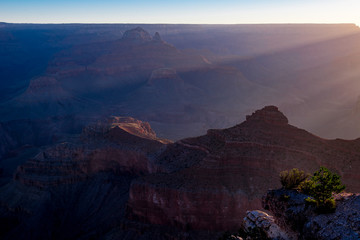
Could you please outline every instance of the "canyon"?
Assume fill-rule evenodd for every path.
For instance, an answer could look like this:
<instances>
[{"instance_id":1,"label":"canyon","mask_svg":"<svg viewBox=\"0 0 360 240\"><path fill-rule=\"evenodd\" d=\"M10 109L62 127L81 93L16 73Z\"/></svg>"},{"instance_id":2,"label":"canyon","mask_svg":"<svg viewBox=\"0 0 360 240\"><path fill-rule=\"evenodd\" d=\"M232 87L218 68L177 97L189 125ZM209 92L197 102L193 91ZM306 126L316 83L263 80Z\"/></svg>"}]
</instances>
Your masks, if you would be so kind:
<instances>
[{"instance_id":1,"label":"canyon","mask_svg":"<svg viewBox=\"0 0 360 240\"><path fill-rule=\"evenodd\" d=\"M279 172L296 167L310 173L324 165L341 176L348 192L360 192L360 127L359 123L360 29L352 24L306 25L230 25L104 24L18 24L0 23L0 211L0 239L217 239L226 231L235 231L239 229L248 210L261 209L265 206L261 199L268 190L280 187ZM359 199L356 194L348 199Z\"/></svg>"},{"instance_id":2,"label":"canyon","mask_svg":"<svg viewBox=\"0 0 360 240\"><path fill-rule=\"evenodd\" d=\"M77 118L76 128L62 129L65 133L81 132L82 128L93 121L110 115L131 116L150 123L160 137L175 140L204 134L209 128L223 128L235 125L246 115L266 105L275 105L280 107L293 123L322 137L352 139L359 136L358 86L360 50L358 46L360 31L355 25L253 25L143 25L119 24L99 25L93 24L39 25L4 24L0 30L2 50L0 60L1 95L0 102L0 121L6 125L16 121L27 121L36 122L51 118Z\"/></svg>"},{"instance_id":3,"label":"canyon","mask_svg":"<svg viewBox=\"0 0 360 240\"><path fill-rule=\"evenodd\" d=\"M13 178L7 183L1 186L0 197L2 222L7 222L7 231L2 233L5 240L24 237L35 239L51 237L58 239L68 239L89 238L110 239L114 237L132 239L199 239L203 237L216 239L224 231L235 231L240 227L247 211L253 209L261 209L262 197L267 190L280 187L279 171L296 167L311 173L321 166L326 166L341 175L343 182L347 187L347 191L359 192L360 140L326 140L289 124L287 118L274 106L267 106L246 117L246 121L228 129L211 129L203 136L183 139L175 142L158 138L148 123L127 117L110 117L102 121L98 121L84 128L82 133L65 142L44 148L15 169Z\"/></svg>"}]
</instances>

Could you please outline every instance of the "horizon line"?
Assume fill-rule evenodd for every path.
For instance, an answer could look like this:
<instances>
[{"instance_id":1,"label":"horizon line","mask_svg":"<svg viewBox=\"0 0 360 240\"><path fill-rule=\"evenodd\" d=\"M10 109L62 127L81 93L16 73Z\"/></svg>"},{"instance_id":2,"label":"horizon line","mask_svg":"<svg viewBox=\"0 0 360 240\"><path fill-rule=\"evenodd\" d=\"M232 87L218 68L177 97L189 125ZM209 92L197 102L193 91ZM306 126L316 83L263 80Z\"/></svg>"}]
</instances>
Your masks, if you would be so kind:
<instances>
[{"instance_id":1,"label":"horizon line","mask_svg":"<svg viewBox=\"0 0 360 240\"><path fill-rule=\"evenodd\" d=\"M271 22L263 23L259 22L247 23L179 23L169 23L155 22L151 23L137 22L10 22L0 21L0 24L55 24L65 24L63 25L70 24L99 24L103 25L108 24L130 24L153 25L206 25L307 25L355 25L359 27L360 27L357 23L351 22L342 22L338 23L332 22L299 22Z\"/></svg>"}]
</instances>

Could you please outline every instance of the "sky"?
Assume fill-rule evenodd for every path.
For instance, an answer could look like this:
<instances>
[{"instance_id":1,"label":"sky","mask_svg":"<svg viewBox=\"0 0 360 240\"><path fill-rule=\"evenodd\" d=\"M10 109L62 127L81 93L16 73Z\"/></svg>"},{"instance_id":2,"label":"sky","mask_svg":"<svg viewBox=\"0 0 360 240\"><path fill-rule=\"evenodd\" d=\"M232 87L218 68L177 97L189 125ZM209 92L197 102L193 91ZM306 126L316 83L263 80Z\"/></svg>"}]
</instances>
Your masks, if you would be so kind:
<instances>
[{"instance_id":1,"label":"sky","mask_svg":"<svg viewBox=\"0 0 360 240\"><path fill-rule=\"evenodd\" d=\"M189 23L222 24L261 23L355 23L360 27L360 0L150 0L133 0L129 1L119 0L0 0L0 22L23 23Z\"/></svg>"}]
</instances>

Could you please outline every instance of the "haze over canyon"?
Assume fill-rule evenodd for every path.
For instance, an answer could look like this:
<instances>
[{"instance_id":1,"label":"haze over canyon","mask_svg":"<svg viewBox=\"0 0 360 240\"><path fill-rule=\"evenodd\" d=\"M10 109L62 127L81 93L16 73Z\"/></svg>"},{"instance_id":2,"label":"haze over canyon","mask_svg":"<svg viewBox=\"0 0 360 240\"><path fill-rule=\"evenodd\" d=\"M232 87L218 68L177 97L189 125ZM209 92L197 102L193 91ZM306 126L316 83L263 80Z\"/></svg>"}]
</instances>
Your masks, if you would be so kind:
<instances>
[{"instance_id":1,"label":"haze over canyon","mask_svg":"<svg viewBox=\"0 0 360 240\"><path fill-rule=\"evenodd\" d=\"M338 173L350 192L360 192L360 28L352 24L185 25L153 24L20 24L0 23L0 224L4 227L0 234L3 239L216 239L225 231L237 230L246 215L246 210L261 209L261 199L268 190L280 187L279 172L296 167L311 173L323 165Z\"/></svg>"}]
</instances>

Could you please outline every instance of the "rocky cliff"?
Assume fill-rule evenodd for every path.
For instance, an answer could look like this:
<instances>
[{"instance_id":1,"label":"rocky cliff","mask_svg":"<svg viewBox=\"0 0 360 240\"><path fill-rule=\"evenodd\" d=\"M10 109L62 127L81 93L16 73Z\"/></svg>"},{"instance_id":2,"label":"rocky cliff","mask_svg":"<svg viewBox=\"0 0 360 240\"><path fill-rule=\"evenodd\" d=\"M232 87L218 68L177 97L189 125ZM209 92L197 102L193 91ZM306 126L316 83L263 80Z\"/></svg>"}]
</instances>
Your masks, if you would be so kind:
<instances>
[{"instance_id":1,"label":"rocky cliff","mask_svg":"<svg viewBox=\"0 0 360 240\"><path fill-rule=\"evenodd\" d=\"M149 124L129 117L111 117L105 120L97 122L84 128L80 137L81 141L60 143L45 149L24 164L19 166L14 179L26 185L41 187L63 184L68 184L84 180L99 172L126 172L134 174L141 174L153 172L155 168L152 158L170 141L157 138L155 133L151 128Z\"/></svg>"},{"instance_id":2,"label":"rocky cliff","mask_svg":"<svg viewBox=\"0 0 360 240\"><path fill-rule=\"evenodd\" d=\"M133 182L130 189L129 208L129 217L156 224L169 224L186 229L199 229L224 230L237 229L247 210L261 207L261 197L267 189L279 186L279 180L278 175L280 171L296 167L311 172L323 165L335 170L341 175L349 190L356 191L360 190L359 182L354 180L359 178L360 161L359 141L325 140L288 124L287 118L274 106L268 106L248 116L246 121L229 129L219 130L209 130L207 134L201 137L185 139L170 145L157 160L167 174L154 174L140 178Z\"/></svg>"},{"instance_id":3,"label":"rocky cliff","mask_svg":"<svg viewBox=\"0 0 360 240\"><path fill-rule=\"evenodd\" d=\"M3 227L0 235L0 239L77 239L79 235L86 239L115 234L137 240L140 234L136 232L140 227L136 224L125 226L125 208L131 180L142 175L157 171L154 159L170 141L158 138L148 123L128 117L117 117L113 116L85 127L81 135L70 138L68 142L59 143L42 149L39 153L19 166L15 172L13 180L6 184L1 186L0 197L0 221ZM113 233L111 231L121 225L124 226Z\"/></svg>"},{"instance_id":4,"label":"rocky cliff","mask_svg":"<svg viewBox=\"0 0 360 240\"><path fill-rule=\"evenodd\" d=\"M360 194L342 193L335 196L337 207L335 213L320 214L316 212L314 207L306 203L305 200L308 196L293 190L278 189L280 190L270 190L263 198L262 204L264 208L270 212L270 215L261 211L252 211L248 212L244 220L245 231L250 232L256 229L262 232L269 239L300 239L309 240L316 239L320 240L351 239L360 239Z\"/></svg>"},{"instance_id":5,"label":"rocky cliff","mask_svg":"<svg viewBox=\"0 0 360 240\"><path fill-rule=\"evenodd\" d=\"M127 40L132 42L137 41L142 42L151 41L152 39L152 38L149 33L144 30L143 28L139 27L136 28L131 30L126 31L123 35L122 40L127 41Z\"/></svg>"},{"instance_id":6,"label":"rocky cliff","mask_svg":"<svg viewBox=\"0 0 360 240\"><path fill-rule=\"evenodd\" d=\"M9 240L20 236L19 230L30 239L42 239L51 238L52 234L58 234L60 239L70 239L80 235L87 239L102 236L130 239L217 239L217 233L226 230L237 230L240 226L247 210L261 208L263 193L269 189L279 186L279 171L296 167L311 172L324 165L340 174L349 191L359 191L359 170L360 144L359 140L350 141L338 140L325 140L303 130L290 125L286 117L274 106L267 106L246 117L246 121L228 129L210 129L204 136L184 139L174 143L157 137L149 124L129 117L111 117L94 123L84 128L80 136L74 136L67 141L44 148L36 155L18 167L11 182L1 187L0 202L0 220L11 223L4 235ZM277 224L273 232L284 227L275 216L262 225ZM250 218L254 221L267 216L262 214L253 214ZM175 73L167 70L158 74L165 80L167 75ZM288 230L286 234L293 236L297 232ZM82 223L80 228L75 228L77 221Z\"/></svg>"}]
</instances>

